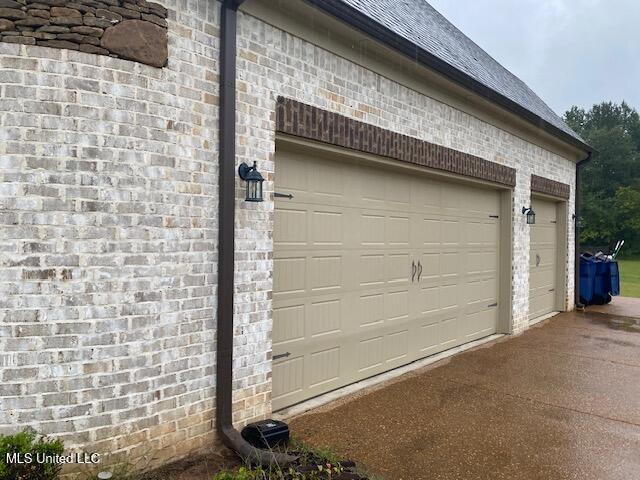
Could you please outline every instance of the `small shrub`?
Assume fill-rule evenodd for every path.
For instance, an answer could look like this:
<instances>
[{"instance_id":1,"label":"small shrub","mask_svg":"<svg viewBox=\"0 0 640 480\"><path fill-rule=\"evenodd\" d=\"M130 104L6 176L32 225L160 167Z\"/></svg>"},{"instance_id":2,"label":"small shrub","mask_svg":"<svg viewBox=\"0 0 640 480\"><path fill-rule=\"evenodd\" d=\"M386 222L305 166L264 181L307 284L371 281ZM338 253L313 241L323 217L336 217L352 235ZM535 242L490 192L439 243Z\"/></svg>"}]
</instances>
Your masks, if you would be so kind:
<instances>
[{"instance_id":1,"label":"small shrub","mask_svg":"<svg viewBox=\"0 0 640 480\"><path fill-rule=\"evenodd\" d=\"M299 471L292 467L285 467L283 468L275 466L270 468L256 467L252 468L246 467L241 467L235 472L222 472L213 477L213 480L318 480L336 478L342 471L340 466L328 466L319 466L315 469L304 472Z\"/></svg>"},{"instance_id":2,"label":"small shrub","mask_svg":"<svg viewBox=\"0 0 640 480\"><path fill-rule=\"evenodd\" d=\"M30 428L14 435L0 435L0 480L58 480L62 465L48 460L51 456L62 455L64 451L63 441L50 439L39 435ZM18 464L18 458L23 462Z\"/></svg>"},{"instance_id":3,"label":"small shrub","mask_svg":"<svg viewBox=\"0 0 640 480\"><path fill-rule=\"evenodd\" d=\"M269 467L253 466L247 465L232 472L222 472L213 477L213 480L330 480L338 477L345 471L340 462L337 454L327 448L315 449L292 437L289 445L282 447L276 447L278 451L285 452L297 457L297 461L286 467L276 465Z\"/></svg>"}]
</instances>

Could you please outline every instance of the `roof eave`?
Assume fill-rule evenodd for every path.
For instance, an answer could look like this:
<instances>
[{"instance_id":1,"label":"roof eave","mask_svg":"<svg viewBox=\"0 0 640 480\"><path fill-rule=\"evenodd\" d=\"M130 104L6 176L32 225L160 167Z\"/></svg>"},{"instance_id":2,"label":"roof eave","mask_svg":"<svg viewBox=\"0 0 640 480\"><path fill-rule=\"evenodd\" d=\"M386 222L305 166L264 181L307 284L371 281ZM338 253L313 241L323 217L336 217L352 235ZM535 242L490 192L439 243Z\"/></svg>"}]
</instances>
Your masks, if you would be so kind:
<instances>
[{"instance_id":1,"label":"roof eave","mask_svg":"<svg viewBox=\"0 0 640 480\"><path fill-rule=\"evenodd\" d=\"M306 1L370 36L437 72L465 88L515 114L544 131L577 148L587 153L595 151L593 147L559 128L505 96L481 83L437 57L376 22L356 9L338 0L306 0Z\"/></svg>"}]
</instances>

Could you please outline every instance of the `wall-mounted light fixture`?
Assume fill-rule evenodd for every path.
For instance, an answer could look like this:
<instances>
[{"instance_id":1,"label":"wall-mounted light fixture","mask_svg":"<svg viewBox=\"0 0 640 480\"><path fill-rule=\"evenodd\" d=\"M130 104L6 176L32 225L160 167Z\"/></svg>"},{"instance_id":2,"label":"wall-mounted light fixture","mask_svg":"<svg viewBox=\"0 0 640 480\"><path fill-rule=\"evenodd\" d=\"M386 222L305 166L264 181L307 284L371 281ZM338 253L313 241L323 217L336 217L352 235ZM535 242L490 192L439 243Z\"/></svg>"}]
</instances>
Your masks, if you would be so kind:
<instances>
[{"instance_id":1,"label":"wall-mounted light fixture","mask_svg":"<svg viewBox=\"0 0 640 480\"><path fill-rule=\"evenodd\" d=\"M239 166L238 171L240 178L246 182L246 192L245 201L252 202L263 202L263 188L262 184L264 179L257 169L257 162L254 161L253 167L250 167L244 162Z\"/></svg>"},{"instance_id":2,"label":"wall-mounted light fixture","mask_svg":"<svg viewBox=\"0 0 640 480\"><path fill-rule=\"evenodd\" d=\"M531 207L523 207L522 209L522 213L527 215L526 216L526 220L527 224L532 225L536 223L535 217L535 213Z\"/></svg>"}]
</instances>

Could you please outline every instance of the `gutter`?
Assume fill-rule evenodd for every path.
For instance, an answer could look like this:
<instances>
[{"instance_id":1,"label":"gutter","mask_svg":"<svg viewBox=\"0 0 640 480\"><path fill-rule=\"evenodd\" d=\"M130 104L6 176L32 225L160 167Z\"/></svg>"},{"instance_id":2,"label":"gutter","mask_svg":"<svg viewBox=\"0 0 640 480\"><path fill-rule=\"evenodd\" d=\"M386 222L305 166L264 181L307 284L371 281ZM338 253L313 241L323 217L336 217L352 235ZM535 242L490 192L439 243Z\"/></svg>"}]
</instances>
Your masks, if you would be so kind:
<instances>
[{"instance_id":1,"label":"gutter","mask_svg":"<svg viewBox=\"0 0 640 480\"><path fill-rule=\"evenodd\" d=\"M574 234L575 245L574 288L575 306L581 308L585 307L580 302L580 221L581 202L580 197L580 188L581 184L580 179L581 167L592 160L593 152L589 151L587 156L576 164L575 198L575 216L574 223L575 227Z\"/></svg>"},{"instance_id":2,"label":"gutter","mask_svg":"<svg viewBox=\"0 0 640 480\"><path fill-rule=\"evenodd\" d=\"M588 152L592 151L592 147L570 134L523 107L516 102L488 87L467 74L462 72L436 56L415 45L415 44L376 22L363 13L339 0L306 0L306 1L386 45L391 47L417 62L443 75L450 80L517 115L546 132L581 150Z\"/></svg>"},{"instance_id":3,"label":"gutter","mask_svg":"<svg viewBox=\"0 0 640 480\"><path fill-rule=\"evenodd\" d=\"M218 266L216 399L216 422L217 430L224 444L233 450L245 461L253 465L287 465L296 459L286 454L258 449L249 444L233 426L232 416L233 372L234 308L235 196L236 154L235 150L236 130L236 32L237 10L244 0L222 0L221 5L220 60L219 157L219 193Z\"/></svg>"}]
</instances>

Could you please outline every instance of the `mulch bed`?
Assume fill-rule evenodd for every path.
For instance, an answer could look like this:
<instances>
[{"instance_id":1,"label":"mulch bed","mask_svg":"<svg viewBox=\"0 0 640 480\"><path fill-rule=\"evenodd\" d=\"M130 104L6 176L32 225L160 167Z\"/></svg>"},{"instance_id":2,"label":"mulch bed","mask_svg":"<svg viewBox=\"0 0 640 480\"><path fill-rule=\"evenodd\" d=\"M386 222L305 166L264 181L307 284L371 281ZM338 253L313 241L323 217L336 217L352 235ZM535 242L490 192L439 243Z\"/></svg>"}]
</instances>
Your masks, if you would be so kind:
<instances>
[{"instance_id":1,"label":"mulch bed","mask_svg":"<svg viewBox=\"0 0 640 480\"><path fill-rule=\"evenodd\" d=\"M319 478L331 478L331 480L369 480L368 477L361 475L357 470L355 462L348 460L341 460L336 463L340 468L340 472L329 475L329 470L337 465L326 464L324 459L316 455L310 454L307 452L294 452L288 451L289 454L301 458L292 467L297 471L301 473L306 473L317 472ZM321 471L319 467L323 467Z\"/></svg>"},{"instance_id":2,"label":"mulch bed","mask_svg":"<svg viewBox=\"0 0 640 480\"><path fill-rule=\"evenodd\" d=\"M179 461L150 472L142 476L141 480L211 480L216 473L224 471L234 471L243 465L239 458L231 450L221 447L213 452ZM355 462L348 460L338 462L340 466L340 472L329 475L328 469L336 465L326 465L326 460L321 457L308 452L287 451L289 454L300 458L291 466L296 472L304 473L317 472L318 478L329 478L333 480L370 480L358 472ZM319 470L320 465L324 471ZM292 477L284 476L288 479Z\"/></svg>"},{"instance_id":3,"label":"mulch bed","mask_svg":"<svg viewBox=\"0 0 640 480\"><path fill-rule=\"evenodd\" d=\"M225 447L221 447L210 453L189 458L169 464L146 474L139 480L211 480L214 475L219 472L235 470L242 466L242 463L235 453Z\"/></svg>"}]
</instances>

